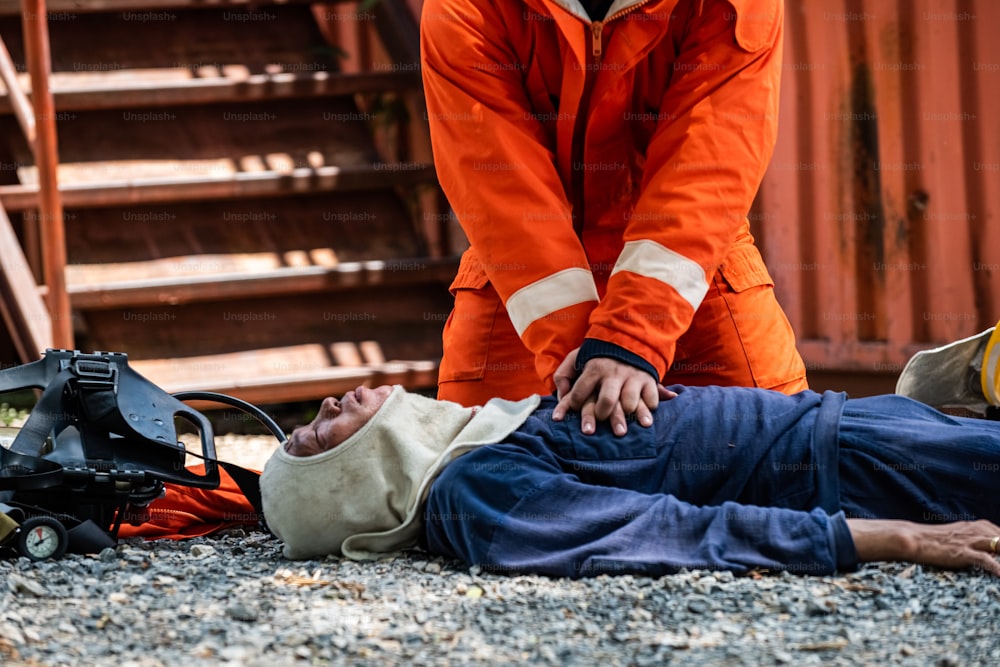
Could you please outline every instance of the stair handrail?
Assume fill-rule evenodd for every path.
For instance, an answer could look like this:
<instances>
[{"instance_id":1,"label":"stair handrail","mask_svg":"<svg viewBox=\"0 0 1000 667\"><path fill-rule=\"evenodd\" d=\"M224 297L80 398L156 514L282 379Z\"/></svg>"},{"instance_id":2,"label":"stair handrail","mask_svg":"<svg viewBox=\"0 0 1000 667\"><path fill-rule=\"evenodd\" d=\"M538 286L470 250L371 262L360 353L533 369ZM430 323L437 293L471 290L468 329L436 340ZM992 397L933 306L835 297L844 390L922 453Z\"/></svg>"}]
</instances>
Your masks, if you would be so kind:
<instances>
[{"instance_id":1,"label":"stair handrail","mask_svg":"<svg viewBox=\"0 0 1000 667\"><path fill-rule=\"evenodd\" d=\"M46 0L20 0L25 57L31 83L30 104L17 79L16 68L0 36L0 75L7 89L16 116L34 157L38 172L39 191L38 220L41 239L42 269L47 307L51 323L53 347L74 348L70 301L65 281L66 250L63 208L57 180L58 155L55 105L49 82L51 67Z\"/></svg>"}]
</instances>

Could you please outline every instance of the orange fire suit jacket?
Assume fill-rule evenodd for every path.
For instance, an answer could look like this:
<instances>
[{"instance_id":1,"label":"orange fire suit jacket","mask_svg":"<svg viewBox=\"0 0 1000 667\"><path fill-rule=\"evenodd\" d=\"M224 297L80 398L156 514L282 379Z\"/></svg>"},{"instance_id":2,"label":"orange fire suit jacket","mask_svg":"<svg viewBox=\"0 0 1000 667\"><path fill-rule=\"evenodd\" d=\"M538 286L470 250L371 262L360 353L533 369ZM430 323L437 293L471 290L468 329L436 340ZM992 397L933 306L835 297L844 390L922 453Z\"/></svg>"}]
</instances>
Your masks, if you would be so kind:
<instances>
[{"instance_id":1,"label":"orange fire suit jacket","mask_svg":"<svg viewBox=\"0 0 1000 667\"><path fill-rule=\"evenodd\" d=\"M753 241L746 218L772 152L776 136L783 15L782 0L615 0L604 21L591 21L577 0L426 0L422 15L422 71L435 162L442 187L470 242L451 289L476 289L492 284L524 346L533 354L536 375L551 388L553 373L569 352L584 343L578 364L593 356L613 356L663 378L673 361L677 340L688 330L720 267L732 267L730 280L773 285Z\"/></svg>"}]
</instances>

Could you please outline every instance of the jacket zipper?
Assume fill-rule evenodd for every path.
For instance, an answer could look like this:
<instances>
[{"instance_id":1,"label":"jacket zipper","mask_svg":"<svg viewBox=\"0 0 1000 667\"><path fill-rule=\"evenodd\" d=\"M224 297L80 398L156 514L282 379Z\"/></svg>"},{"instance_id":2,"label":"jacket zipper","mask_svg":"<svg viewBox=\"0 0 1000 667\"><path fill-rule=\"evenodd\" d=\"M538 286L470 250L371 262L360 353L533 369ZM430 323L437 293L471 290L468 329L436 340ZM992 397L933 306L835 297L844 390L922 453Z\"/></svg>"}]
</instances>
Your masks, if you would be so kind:
<instances>
[{"instance_id":1,"label":"jacket zipper","mask_svg":"<svg viewBox=\"0 0 1000 667\"><path fill-rule=\"evenodd\" d=\"M640 0L634 4L621 10L600 21L592 21L589 25L591 33L591 49L593 64L598 67L588 68L596 71L599 67L603 53L603 29L608 22L627 14L650 1L648 0ZM579 174L580 182L574 177L572 186L575 193L573 210L575 215L574 228L578 237L582 239L585 211L582 181L584 172L580 171ZM595 77L588 72L585 76L584 93L581 100L580 108L585 109L589 105L590 91ZM580 129L585 137L586 131L586 121L581 114L577 120L578 124L574 130L574 137L578 134L576 129ZM578 155L572 156L574 162L585 159L585 151L581 145Z\"/></svg>"},{"instance_id":2,"label":"jacket zipper","mask_svg":"<svg viewBox=\"0 0 1000 667\"><path fill-rule=\"evenodd\" d=\"M599 63L603 53L602 35L604 26L611 21L629 13L647 3L650 0L643 0L623 9L600 21L594 21L590 24L592 40L592 54L596 62Z\"/></svg>"},{"instance_id":3,"label":"jacket zipper","mask_svg":"<svg viewBox=\"0 0 1000 667\"><path fill-rule=\"evenodd\" d=\"M601 39L604 22L600 21L595 21L591 23L592 41L592 53L595 60L599 62L602 55L602 41Z\"/></svg>"}]
</instances>

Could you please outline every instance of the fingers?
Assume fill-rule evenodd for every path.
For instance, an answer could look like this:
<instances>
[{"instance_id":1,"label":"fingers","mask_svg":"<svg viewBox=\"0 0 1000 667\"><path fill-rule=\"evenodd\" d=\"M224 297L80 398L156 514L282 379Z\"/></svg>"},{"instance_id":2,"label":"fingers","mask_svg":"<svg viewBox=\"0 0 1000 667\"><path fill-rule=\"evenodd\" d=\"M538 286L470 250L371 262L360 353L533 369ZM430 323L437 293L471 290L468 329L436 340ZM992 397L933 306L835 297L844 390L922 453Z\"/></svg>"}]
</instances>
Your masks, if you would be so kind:
<instances>
[{"instance_id":1,"label":"fingers","mask_svg":"<svg viewBox=\"0 0 1000 667\"><path fill-rule=\"evenodd\" d=\"M561 377L557 375L554 379L556 387L556 392L557 398L562 399L571 388L571 383L569 379L565 377Z\"/></svg>"},{"instance_id":2,"label":"fingers","mask_svg":"<svg viewBox=\"0 0 1000 667\"><path fill-rule=\"evenodd\" d=\"M671 390L660 384L657 384L657 391L659 400L669 400L678 396L678 394Z\"/></svg>"},{"instance_id":3,"label":"fingers","mask_svg":"<svg viewBox=\"0 0 1000 667\"><path fill-rule=\"evenodd\" d=\"M568 354L566 358L562 361L556 370L553 377L557 392L557 397L562 399L570 389L577 374L575 369L575 365L579 348L576 348Z\"/></svg>"},{"instance_id":4,"label":"fingers","mask_svg":"<svg viewBox=\"0 0 1000 667\"><path fill-rule=\"evenodd\" d=\"M988 552L974 551L971 560L969 567L984 571L996 576L1000 577L1000 562L992 555Z\"/></svg>"},{"instance_id":5,"label":"fingers","mask_svg":"<svg viewBox=\"0 0 1000 667\"><path fill-rule=\"evenodd\" d=\"M647 427L652 425L652 415L658 406L660 398L659 385L656 381L643 383L641 388L640 395L641 399L636 408L635 412L640 424Z\"/></svg>"},{"instance_id":6,"label":"fingers","mask_svg":"<svg viewBox=\"0 0 1000 667\"><path fill-rule=\"evenodd\" d=\"M606 410L615 434L619 436L626 435L628 428L628 416L632 414L642 427L650 427L653 422L653 412L659 403L659 395L656 381L646 373L632 374L619 386L616 382L602 385L596 413L599 420L603 415L602 409Z\"/></svg>"},{"instance_id":7,"label":"fingers","mask_svg":"<svg viewBox=\"0 0 1000 667\"><path fill-rule=\"evenodd\" d=\"M598 393L596 405L596 417L600 420L607 420L611 418L613 412L616 408L621 409L621 403L623 383L617 378L610 378L601 383L598 389Z\"/></svg>"},{"instance_id":8,"label":"fingers","mask_svg":"<svg viewBox=\"0 0 1000 667\"><path fill-rule=\"evenodd\" d=\"M624 436L628 430L626 414L623 409L620 402L612 408L612 412L609 418L614 434L619 437Z\"/></svg>"},{"instance_id":9,"label":"fingers","mask_svg":"<svg viewBox=\"0 0 1000 667\"><path fill-rule=\"evenodd\" d=\"M597 358L589 361L574 382L570 382L564 374L556 378L558 402L552 413L553 420L561 422L569 411L579 411L581 415L581 428L586 427L585 433L595 433L597 422L608 421L614 434L620 436L627 434L629 420L633 416L644 427L652 426L654 418L654 412L660 400L672 398L676 393L659 386L655 379L645 371L608 358ZM576 355L570 355L560 368L560 372L566 372L569 362Z\"/></svg>"},{"instance_id":10,"label":"fingers","mask_svg":"<svg viewBox=\"0 0 1000 667\"><path fill-rule=\"evenodd\" d=\"M645 402L640 402L635 412L636 420L644 427L650 427L653 422L653 416L652 412Z\"/></svg>"},{"instance_id":11,"label":"fingers","mask_svg":"<svg viewBox=\"0 0 1000 667\"><path fill-rule=\"evenodd\" d=\"M1000 526L988 520L979 520L969 524L981 535L986 535L981 538L977 538L971 546L971 561L970 566L984 571L996 576L1000 576L1000 563L997 559L1000 553Z\"/></svg>"},{"instance_id":12,"label":"fingers","mask_svg":"<svg viewBox=\"0 0 1000 667\"><path fill-rule=\"evenodd\" d=\"M1000 576L1000 563L997 559L998 554L991 549L993 538L1000 536L1000 527L990 521L978 520L931 525L921 525L912 530L916 539L912 543L914 547L907 560L953 569L972 568L989 573L995 576Z\"/></svg>"},{"instance_id":13,"label":"fingers","mask_svg":"<svg viewBox=\"0 0 1000 667\"><path fill-rule=\"evenodd\" d=\"M584 404L594 395L596 388L596 382L592 376L581 375L572 386L560 399L553 411L552 418L556 421L561 421L569 411L582 411Z\"/></svg>"}]
</instances>

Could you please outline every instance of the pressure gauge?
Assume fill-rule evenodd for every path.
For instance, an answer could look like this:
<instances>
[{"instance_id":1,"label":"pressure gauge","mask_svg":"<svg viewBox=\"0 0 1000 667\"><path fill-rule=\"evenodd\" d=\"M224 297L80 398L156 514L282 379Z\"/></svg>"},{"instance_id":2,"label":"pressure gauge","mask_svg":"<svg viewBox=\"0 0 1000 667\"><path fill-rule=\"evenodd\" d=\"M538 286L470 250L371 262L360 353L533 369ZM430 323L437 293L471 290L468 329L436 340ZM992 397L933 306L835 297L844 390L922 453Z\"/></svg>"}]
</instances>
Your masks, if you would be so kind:
<instances>
[{"instance_id":1,"label":"pressure gauge","mask_svg":"<svg viewBox=\"0 0 1000 667\"><path fill-rule=\"evenodd\" d=\"M28 518L22 523L18 537L18 549L21 554L32 560L37 561L53 558L57 558L65 553L68 543L68 535L66 529L58 519L48 516L37 516Z\"/></svg>"}]
</instances>

